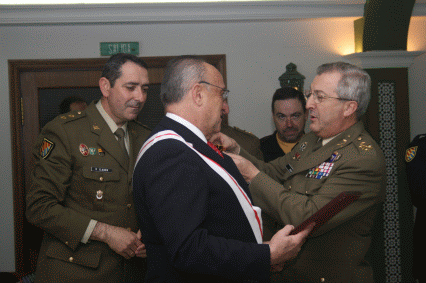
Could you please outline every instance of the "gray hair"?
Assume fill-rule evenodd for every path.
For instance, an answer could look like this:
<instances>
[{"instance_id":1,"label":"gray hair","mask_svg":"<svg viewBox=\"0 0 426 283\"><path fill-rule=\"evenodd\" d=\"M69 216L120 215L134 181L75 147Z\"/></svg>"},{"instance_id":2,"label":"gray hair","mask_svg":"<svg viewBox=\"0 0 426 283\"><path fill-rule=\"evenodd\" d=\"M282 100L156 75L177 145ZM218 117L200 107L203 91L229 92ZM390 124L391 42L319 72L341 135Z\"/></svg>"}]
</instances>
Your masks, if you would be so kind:
<instances>
[{"instance_id":1,"label":"gray hair","mask_svg":"<svg viewBox=\"0 0 426 283\"><path fill-rule=\"evenodd\" d=\"M338 97L347 99L355 101L358 103L358 107L356 111L358 121L363 115L364 115L367 109L370 99L371 79L368 73L362 69L354 65L348 63L342 62L336 62L334 63L329 63L321 65L317 69L317 75L320 75L324 73L339 72L342 76L338 84L336 90Z\"/></svg>"},{"instance_id":2,"label":"gray hair","mask_svg":"<svg viewBox=\"0 0 426 283\"><path fill-rule=\"evenodd\" d=\"M205 60L199 57L190 55L186 55L172 58L167 64L161 86L160 95L161 100L165 108L169 104L178 103L190 89L194 83L202 81L206 71Z\"/></svg>"}]
</instances>

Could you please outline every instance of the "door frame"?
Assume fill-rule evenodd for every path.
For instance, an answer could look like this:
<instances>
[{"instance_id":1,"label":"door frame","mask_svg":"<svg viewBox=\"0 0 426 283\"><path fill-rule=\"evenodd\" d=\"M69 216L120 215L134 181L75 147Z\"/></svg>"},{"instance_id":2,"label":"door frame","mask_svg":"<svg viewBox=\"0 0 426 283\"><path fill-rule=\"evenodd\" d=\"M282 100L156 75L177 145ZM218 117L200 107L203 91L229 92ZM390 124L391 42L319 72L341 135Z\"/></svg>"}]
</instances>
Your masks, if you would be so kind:
<instances>
[{"instance_id":1,"label":"door frame","mask_svg":"<svg viewBox=\"0 0 426 283\"><path fill-rule=\"evenodd\" d=\"M25 213L25 176L23 154L23 149L24 139L22 130L23 126L24 115L29 115L29 113L24 113L24 103L22 99L21 86L21 75L26 72L50 72L54 73L80 71L101 71L109 58L91 58L87 59L46 59L24 60L8 60L9 68L9 86L10 104L12 165L14 216L15 254L15 274L20 278L33 271L25 269L25 264L24 249L23 224ZM151 78L157 78L153 81L158 81L158 77L162 77L167 62L176 56L160 56L158 57L140 57L147 63L149 76L151 83ZM215 66L221 73L226 85L226 57L223 53L219 55L199 55L209 63ZM29 264L35 270L36 261ZM38 107L36 110L38 115Z\"/></svg>"}]
</instances>

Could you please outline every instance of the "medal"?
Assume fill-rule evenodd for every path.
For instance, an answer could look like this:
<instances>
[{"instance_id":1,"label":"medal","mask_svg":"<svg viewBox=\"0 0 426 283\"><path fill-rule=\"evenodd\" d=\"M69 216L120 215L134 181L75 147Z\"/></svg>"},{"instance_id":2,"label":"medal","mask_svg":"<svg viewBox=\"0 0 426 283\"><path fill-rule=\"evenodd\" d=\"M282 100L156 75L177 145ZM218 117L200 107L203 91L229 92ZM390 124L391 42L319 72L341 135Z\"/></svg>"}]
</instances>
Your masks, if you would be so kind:
<instances>
[{"instance_id":1,"label":"medal","mask_svg":"<svg viewBox=\"0 0 426 283\"><path fill-rule=\"evenodd\" d=\"M103 191L102 190L98 190L96 193L96 199L98 200L102 200L103 196Z\"/></svg>"},{"instance_id":2,"label":"medal","mask_svg":"<svg viewBox=\"0 0 426 283\"><path fill-rule=\"evenodd\" d=\"M87 156L89 155L89 151L88 147L84 144L80 144L79 149L81 153L83 156Z\"/></svg>"}]
</instances>

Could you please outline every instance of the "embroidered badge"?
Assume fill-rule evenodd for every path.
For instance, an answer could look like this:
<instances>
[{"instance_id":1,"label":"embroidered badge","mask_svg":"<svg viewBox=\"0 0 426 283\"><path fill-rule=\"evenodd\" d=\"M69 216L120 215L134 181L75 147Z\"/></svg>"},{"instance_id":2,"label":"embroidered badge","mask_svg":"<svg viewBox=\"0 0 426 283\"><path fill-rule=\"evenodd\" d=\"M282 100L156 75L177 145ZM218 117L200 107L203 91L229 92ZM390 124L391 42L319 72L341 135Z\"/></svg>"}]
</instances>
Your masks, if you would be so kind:
<instances>
[{"instance_id":1,"label":"embroidered badge","mask_svg":"<svg viewBox=\"0 0 426 283\"><path fill-rule=\"evenodd\" d=\"M93 147L89 148L89 154L91 155L95 155L96 153L96 148L91 148Z\"/></svg>"},{"instance_id":2,"label":"embroidered badge","mask_svg":"<svg viewBox=\"0 0 426 283\"><path fill-rule=\"evenodd\" d=\"M418 147L419 146L413 146L415 147L411 147L406 150L405 161L408 162L412 161L416 155L416 154Z\"/></svg>"},{"instance_id":3,"label":"embroidered badge","mask_svg":"<svg viewBox=\"0 0 426 283\"><path fill-rule=\"evenodd\" d=\"M98 148L98 152L100 156L104 156L105 155L105 151L101 148Z\"/></svg>"},{"instance_id":4,"label":"embroidered badge","mask_svg":"<svg viewBox=\"0 0 426 283\"><path fill-rule=\"evenodd\" d=\"M307 142L305 142L300 145L300 150L303 151L304 151L307 145Z\"/></svg>"},{"instance_id":5,"label":"embroidered badge","mask_svg":"<svg viewBox=\"0 0 426 283\"><path fill-rule=\"evenodd\" d=\"M341 154L336 151L336 152L333 153L329 160L331 162L335 162L339 160L341 156Z\"/></svg>"},{"instance_id":6,"label":"embroidered badge","mask_svg":"<svg viewBox=\"0 0 426 283\"><path fill-rule=\"evenodd\" d=\"M296 152L293 158L293 159L297 159L295 160L299 161L301 156L300 153Z\"/></svg>"},{"instance_id":7,"label":"embroidered badge","mask_svg":"<svg viewBox=\"0 0 426 283\"><path fill-rule=\"evenodd\" d=\"M292 173L294 169L293 168L290 164L287 164L285 167L289 173Z\"/></svg>"},{"instance_id":8,"label":"embroidered badge","mask_svg":"<svg viewBox=\"0 0 426 283\"><path fill-rule=\"evenodd\" d=\"M40 148L40 154L43 159L46 159L52 151L54 147L54 143L51 141L45 138L44 138L43 142Z\"/></svg>"},{"instance_id":9,"label":"embroidered badge","mask_svg":"<svg viewBox=\"0 0 426 283\"><path fill-rule=\"evenodd\" d=\"M89 151L88 147L84 144L80 144L79 149L81 153L83 156L87 156L89 155Z\"/></svg>"}]
</instances>

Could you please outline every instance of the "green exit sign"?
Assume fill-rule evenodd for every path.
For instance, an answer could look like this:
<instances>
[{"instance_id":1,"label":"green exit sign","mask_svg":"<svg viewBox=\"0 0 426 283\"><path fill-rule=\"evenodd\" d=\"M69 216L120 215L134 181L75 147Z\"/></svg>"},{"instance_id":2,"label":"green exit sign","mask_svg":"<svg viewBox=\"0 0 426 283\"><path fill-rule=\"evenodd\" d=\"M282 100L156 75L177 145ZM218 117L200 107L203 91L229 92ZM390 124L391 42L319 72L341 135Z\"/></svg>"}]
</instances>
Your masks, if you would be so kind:
<instances>
[{"instance_id":1,"label":"green exit sign","mask_svg":"<svg viewBox=\"0 0 426 283\"><path fill-rule=\"evenodd\" d=\"M126 53L135 55L139 55L139 42L101 42L100 45L100 52L101 56L110 56L119 53Z\"/></svg>"}]
</instances>

